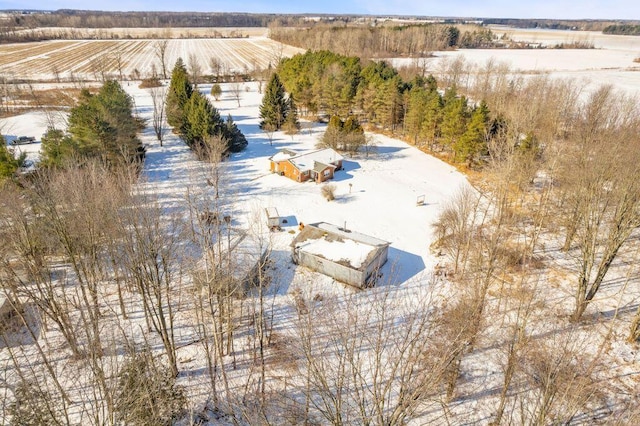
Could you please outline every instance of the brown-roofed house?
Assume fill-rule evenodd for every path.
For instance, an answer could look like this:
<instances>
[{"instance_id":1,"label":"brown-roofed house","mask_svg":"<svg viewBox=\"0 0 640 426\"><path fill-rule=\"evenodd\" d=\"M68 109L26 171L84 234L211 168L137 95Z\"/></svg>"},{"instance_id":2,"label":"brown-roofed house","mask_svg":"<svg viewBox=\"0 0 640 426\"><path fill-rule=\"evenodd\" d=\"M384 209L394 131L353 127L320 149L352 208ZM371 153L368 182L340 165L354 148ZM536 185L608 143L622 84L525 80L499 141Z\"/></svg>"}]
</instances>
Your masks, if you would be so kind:
<instances>
[{"instance_id":1,"label":"brown-roofed house","mask_svg":"<svg viewBox=\"0 0 640 426\"><path fill-rule=\"evenodd\" d=\"M299 182L310 180L320 183L333 178L335 171L342 169L342 165L343 157L334 150L329 148L319 150L301 154L291 150L286 149L282 150L270 158L270 171L277 173Z\"/></svg>"}]
</instances>

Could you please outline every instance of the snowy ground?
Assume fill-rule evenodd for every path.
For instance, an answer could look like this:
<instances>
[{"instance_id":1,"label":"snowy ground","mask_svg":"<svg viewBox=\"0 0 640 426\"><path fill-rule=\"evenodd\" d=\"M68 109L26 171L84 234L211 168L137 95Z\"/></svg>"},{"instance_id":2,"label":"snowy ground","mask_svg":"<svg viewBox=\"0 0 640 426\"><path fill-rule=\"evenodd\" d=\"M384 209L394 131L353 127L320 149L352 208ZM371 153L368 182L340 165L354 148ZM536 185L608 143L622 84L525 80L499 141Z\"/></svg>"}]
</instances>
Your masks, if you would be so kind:
<instances>
[{"instance_id":1,"label":"snowy ground","mask_svg":"<svg viewBox=\"0 0 640 426\"><path fill-rule=\"evenodd\" d=\"M336 200L328 202L321 195L321 186L311 182L299 183L269 172L268 158L284 147L302 152L313 149L324 128L316 124L295 137L276 132L271 142L259 129L258 108L262 97L254 83L248 83L242 93L239 107L225 84L221 100L214 103L224 118L230 113L249 141L246 151L233 155L225 164L224 199L228 201L224 209L232 215L234 226L260 233L272 243L276 282L272 285L277 291L272 303L279 333L293 325L292 295L296 288L313 286L313 292L340 294L355 293L353 289L291 263L289 245L298 230L298 224L325 221L391 242L389 261L384 267L382 285L393 290L396 297L407 302L432 285L431 273L437 261L428 251L434 236L430 227L443 205L458 189L468 185L466 178L452 167L398 140L373 134L377 144L377 154L344 159L344 169L335 175ZM162 148L148 126L140 136L148 152L138 190L156 193L166 209L174 213L188 212L187 198L210 192L202 165L180 139L169 133ZM501 386L501 354L494 340L504 331L501 323L492 324L486 341L480 342L482 348L465 358L461 383L463 397L450 405L454 421L488 422L495 406L495 390ZM603 385L604 391L623 401L640 389L638 379L639 351L623 341L628 328L624 322L619 322L611 332L614 337L605 354L607 362L602 377L617 379ZM186 386L195 404L208 398L202 349L192 344L194 320L187 315L189 308L183 306L178 318L180 384ZM547 274L539 276L544 309L539 312L545 324L540 330L540 339L566 327L565 311L571 306L566 274L558 278ZM635 309L638 293L629 291L623 301L619 294L626 273L633 278L631 284L637 284L637 270L623 265L636 265L632 255L615 270L592 310L595 316L610 318L618 315L617 306L627 315ZM48 123L45 114L32 113L1 120L2 131L9 141L20 135L35 136L38 142ZM144 118L151 118L152 105L148 90L130 84L123 87L134 97L137 113ZM275 207L287 223L282 232L267 231L265 207ZM241 367L231 373L239 385L250 372ZM365 305L376 289L357 293L358 300ZM29 150L36 159L39 143L18 147ZM613 323L604 322L596 332L604 334ZM425 194L425 204L417 207L415 198ZM206 94L210 89L210 85L200 85L199 90ZM556 268L562 273L563 264Z\"/></svg>"},{"instance_id":2,"label":"snowy ground","mask_svg":"<svg viewBox=\"0 0 640 426\"><path fill-rule=\"evenodd\" d=\"M248 228L256 220L262 221L266 231L265 207L276 207L281 217L288 219L283 231L271 235L274 252L285 268L289 268L289 245L293 239L300 223L329 222L390 242L389 260L381 273L395 283L402 283L430 274L436 261L428 251L433 238L430 226L449 197L462 186L468 185L466 178L453 167L442 162L401 141L380 135L371 135L377 141L376 152L367 158L363 155L344 159L344 170L338 171L331 184L336 185L336 200L329 202L321 196L321 185L312 182L298 183L285 177L270 173L268 158L283 148L290 148L299 152L313 150L323 131L323 126L319 125L292 137L277 131L271 142L259 128L258 109L262 95L258 93L256 84L248 83L242 95L240 108L230 93L225 92L216 106L224 118L230 113L249 141L246 151L233 155L226 166L228 191L234 195L230 208L235 219ZM143 134L143 142L149 146L145 168L145 180L164 196L177 202L193 189L191 171L198 166L192 155L179 139L171 136L161 148L151 133ZM148 115L151 101L147 91L131 86L126 87L135 98L138 109ZM425 194L425 204L417 207L416 198ZM200 85L199 90L206 94L211 88L207 85ZM289 280L298 280L289 274L281 273ZM287 289L290 283L283 282L280 288Z\"/></svg>"},{"instance_id":3,"label":"snowy ground","mask_svg":"<svg viewBox=\"0 0 640 426\"><path fill-rule=\"evenodd\" d=\"M587 91L594 89L603 84L611 84L631 95L640 94L640 64L633 61L640 56L640 37L607 35L596 32L586 32L551 30L537 30L493 29L496 34L508 33L515 40L537 42L547 46L578 41L588 41L594 44L595 49L459 49L455 51L434 52L434 57L425 59L397 58L392 61L396 66L417 64L424 65L429 72L437 76L445 63L462 57L469 66L482 67L490 60L497 64L502 63L508 65L514 72L529 75L548 74L555 77L571 79L581 83Z\"/></svg>"}]
</instances>

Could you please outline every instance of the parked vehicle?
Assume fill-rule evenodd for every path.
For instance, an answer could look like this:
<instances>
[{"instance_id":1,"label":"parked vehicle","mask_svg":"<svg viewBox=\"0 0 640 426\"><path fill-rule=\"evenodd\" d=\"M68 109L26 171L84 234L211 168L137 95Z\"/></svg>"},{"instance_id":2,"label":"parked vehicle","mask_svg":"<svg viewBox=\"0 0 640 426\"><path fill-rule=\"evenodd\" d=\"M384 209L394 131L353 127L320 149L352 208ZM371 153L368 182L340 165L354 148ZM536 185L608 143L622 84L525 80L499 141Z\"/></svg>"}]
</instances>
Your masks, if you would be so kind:
<instances>
[{"instance_id":1,"label":"parked vehicle","mask_svg":"<svg viewBox=\"0 0 640 426\"><path fill-rule=\"evenodd\" d=\"M13 140L12 144L17 145L30 144L35 142L35 137L29 136L19 136L19 137L14 140Z\"/></svg>"}]
</instances>

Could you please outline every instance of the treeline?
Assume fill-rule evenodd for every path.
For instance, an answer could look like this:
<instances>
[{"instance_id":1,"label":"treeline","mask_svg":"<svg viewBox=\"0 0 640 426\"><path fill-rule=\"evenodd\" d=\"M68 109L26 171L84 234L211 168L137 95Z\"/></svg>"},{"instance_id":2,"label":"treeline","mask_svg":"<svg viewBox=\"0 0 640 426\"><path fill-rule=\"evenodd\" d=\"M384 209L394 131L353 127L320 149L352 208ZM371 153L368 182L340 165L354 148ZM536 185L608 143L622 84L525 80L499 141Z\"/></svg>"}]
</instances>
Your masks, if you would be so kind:
<instances>
[{"instance_id":1,"label":"treeline","mask_svg":"<svg viewBox=\"0 0 640 426\"><path fill-rule=\"evenodd\" d=\"M307 28L286 28L275 26L270 27L270 37L283 43L311 50L328 50L348 56L357 55L362 58L409 56L429 56L431 52L438 50L446 50L458 47L471 48L488 48L502 46L504 42L498 41L490 29L479 27L472 30L461 30L452 25L430 24L415 25L367 27L353 26L318 25Z\"/></svg>"},{"instance_id":2,"label":"treeline","mask_svg":"<svg viewBox=\"0 0 640 426\"><path fill-rule=\"evenodd\" d=\"M607 26L614 23L608 20L565 20L543 19L524 19L502 18L487 18L483 20L483 25L504 25L519 28L534 28L545 29L568 30L593 31L601 31Z\"/></svg>"},{"instance_id":3,"label":"treeline","mask_svg":"<svg viewBox=\"0 0 640 426\"><path fill-rule=\"evenodd\" d=\"M188 29L183 31L175 32L168 28L162 28L158 31L151 31L147 33L142 33L133 28L129 31L127 30L111 31L107 28L76 28L66 27L44 28L43 27L30 29L0 28L0 43L8 43L31 42L54 40L108 40L131 39L162 39L175 38L182 39L187 38L191 39L202 38L244 38L249 36L239 30L234 30L224 34L214 29L204 32L199 31L193 32Z\"/></svg>"},{"instance_id":4,"label":"treeline","mask_svg":"<svg viewBox=\"0 0 640 426\"><path fill-rule=\"evenodd\" d=\"M418 145L427 144L433 150L449 152L455 161L474 163L486 152L487 143L499 134L502 127L506 125L502 119L492 118L488 106L483 102L472 102L459 94L454 84L442 93L438 88L438 83L433 76L424 77L418 76L405 82L395 69L384 62L369 62L363 66L358 57L347 57L326 51L308 52L283 60L277 69L287 90L292 94L304 114L336 116L345 121L354 115L359 122L403 136Z\"/></svg>"},{"instance_id":5,"label":"treeline","mask_svg":"<svg viewBox=\"0 0 640 426\"><path fill-rule=\"evenodd\" d=\"M266 14L233 13L169 12L113 12L78 10L59 10L51 13L31 13L27 14L17 13L12 14L4 24L11 27L31 28L44 27L90 28L152 28L175 27L265 27L277 16Z\"/></svg>"},{"instance_id":6,"label":"treeline","mask_svg":"<svg viewBox=\"0 0 640 426\"><path fill-rule=\"evenodd\" d=\"M640 25L624 24L617 24L615 25L610 25L604 28L602 31L604 34L625 35L633 35L635 36L640 35Z\"/></svg>"},{"instance_id":7,"label":"treeline","mask_svg":"<svg viewBox=\"0 0 640 426\"><path fill-rule=\"evenodd\" d=\"M229 115L225 122L220 116L219 112L203 94L195 90L183 61L179 58L173 69L166 102L166 115L168 123L201 158L209 158L213 157L219 160L231 152L239 152L247 146L247 140Z\"/></svg>"}]
</instances>

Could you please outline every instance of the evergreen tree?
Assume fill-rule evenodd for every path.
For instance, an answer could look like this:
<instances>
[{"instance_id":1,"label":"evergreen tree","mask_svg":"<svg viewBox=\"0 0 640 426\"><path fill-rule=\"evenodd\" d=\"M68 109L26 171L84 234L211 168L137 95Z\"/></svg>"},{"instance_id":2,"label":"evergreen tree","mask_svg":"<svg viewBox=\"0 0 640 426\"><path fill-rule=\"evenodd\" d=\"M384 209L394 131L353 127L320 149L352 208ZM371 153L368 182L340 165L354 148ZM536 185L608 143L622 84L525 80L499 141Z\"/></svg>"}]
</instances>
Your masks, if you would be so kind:
<instances>
[{"instance_id":1,"label":"evergreen tree","mask_svg":"<svg viewBox=\"0 0 640 426\"><path fill-rule=\"evenodd\" d=\"M40 155L40 165L47 167L62 167L65 161L83 155L80 147L76 141L69 135L65 135L62 130L50 128L42 137Z\"/></svg>"},{"instance_id":2,"label":"evergreen tree","mask_svg":"<svg viewBox=\"0 0 640 426\"><path fill-rule=\"evenodd\" d=\"M330 119L324 134L323 134L321 142L319 145L322 147L326 147L335 149L339 149L340 143L341 143L343 123L338 115L333 115Z\"/></svg>"},{"instance_id":3,"label":"evergreen tree","mask_svg":"<svg viewBox=\"0 0 640 426\"><path fill-rule=\"evenodd\" d=\"M209 101L206 97L197 92L193 92L185 110L186 119L185 132L182 136L187 144L193 147L201 147L206 139L210 136L221 133L223 123L218 111Z\"/></svg>"},{"instance_id":4,"label":"evergreen tree","mask_svg":"<svg viewBox=\"0 0 640 426\"><path fill-rule=\"evenodd\" d=\"M366 138L362 127L355 116L350 115L343 123L340 140L340 149L354 154L366 143Z\"/></svg>"},{"instance_id":5,"label":"evergreen tree","mask_svg":"<svg viewBox=\"0 0 640 426\"><path fill-rule=\"evenodd\" d=\"M7 148L6 141L4 137L0 134L0 180L13 176L19 167L23 164L26 157L26 153L21 154L21 155L17 160L12 151Z\"/></svg>"},{"instance_id":6,"label":"evergreen tree","mask_svg":"<svg viewBox=\"0 0 640 426\"><path fill-rule=\"evenodd\" d=\"M169 125L173 126L177 133L182 134L186 133L186 127L187 123L186 114L186 107L193 93L193 87L189 79L187 70L185 64L179 57L173 69L169 89L167 94L166 107L166 111L167 121Z\"/></svg>"},{"instance_id":7,"label":"evergreen tree","mask_svg":"<svg viewBox=\"0 0 640 426\"><path fill-rule=\"evenodd\" d=\"M288 106L283 85L282 84L277 73L273 73L271 79L267 85L260 109L260 119L261 117L260 128L263 129L266 127L275 131L280 130L287 117L288 110Z\"/></svg>"},{"instance_id":8,"label":"evergreen tree","mask_svg":"<svg viewBox=\"0 0 640 426\"><path fill-rule=\"evenodd\" d=\"M288 113L283 124L283 128L286 134L290 135L292 136L300 132L300 123L298 118L297 107L295 103L294 98L292 94L290 94L288 100L288 107L287 105Z\"/></svg>"},{"instance_id":9,"label":"evergreen tree","mask_svg":"<svg viewBox=\"0 0 640 426\"><path fill-rule=\"evenodd\" d=\"M466 130L467 110L467 100L463 97L457 97L455 87L445 93L444 105L442 118L441 133L445 146L453 148L457 141Z\"/></svg>"},{"instance_id":10,"label":"evergreen tree","mask_svg":"<svg viewBox=\"0 0 640 426\"><path fill-rule=\"evenodd\" d=\"M430 92L437 92L438 87L436 78L431 74L428 75L426 79L425 85L426 89Z\"/></svg>"},{"instance_id":11,"label":"evergreen tree","mask_svg":"<svg viewBox=\"0 0 640 426\"><path fill-rule=\"evenodd\" d=\"M221 86L217 83L216 83L212 85L210 93L214 98L217 102L219 100L222 93L222 91Z\"/></svg>"},{"instance_id":12,"label":"evergreen tree","mask_svg":"<svg viewBox=\"0 0 640 426\"><path fill-rule=\"evenodd\" d=\"M407 108L404 121L404 133L412 140L414 144L417 144L422 133L422 124L425 118L427 106L429 100L429 96L426 90L423 87L415 86L410 90Z\"/></svg>"},{"instance_id":13,"label":"evergreen tree","mask_svg":"<svg viewBox=\"0 0 640 426\"><path fill-rule=\"evenodd\" d=\"M489 110L484 100L480 105L473 110L469 122L465 131L455 143L453 147L456 161L465 161L470 162L480 153L486 150L486 143L489 118Z\"/></svg>"},{"instance_id":14,"label":"evergreen tree","mask_svg":"<svg viewBox=\"0 0 640 426\"><path fill-rule=\"evenodd\" d=\"M65 143L65 149L52 155L57 158L56 164L61 166L63 158L71 154L82 156L97 157L102 159L112 166L126 162L141 161L144 156L144 148L135 133L142 128L141 124L133 115L133 101L116 81L107 81L95 96L84 90L81 94L79 104L70 111L68 130L74 143ZM60 135L52 135L54 144L60 144Z\"/></svg>"},{"instance_id":15,"label":"evergreen tree","mask_svg":"<svg viewBox=\"0 0 640 426\"><path fill-rule=\"evenodd\" d=\"M440 136L443 110L443 102L442 98L438 92L435 90L429 93L427 104L425 106L424 116L422 121L420 137L424 140L433 145Z\"/></svg>"},{"instance_id":16,"label":"evergreen tree","mask_svg":"<svg viewBox=\"0 0 640 426\"><path fill-rule=\"evenodd\" d=\"M228 151L233 152L239 152L243 150L248 144L247 140L243 134L237 126L229 114L225 123L225 129L224 133L225 137L228 141Z\"/></svg>"}]
</instances>

